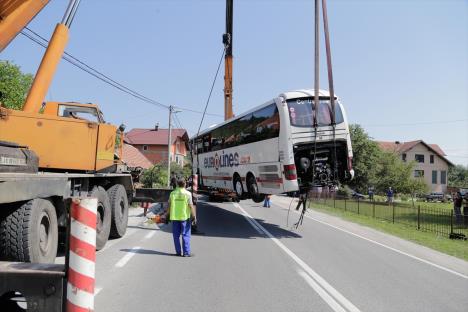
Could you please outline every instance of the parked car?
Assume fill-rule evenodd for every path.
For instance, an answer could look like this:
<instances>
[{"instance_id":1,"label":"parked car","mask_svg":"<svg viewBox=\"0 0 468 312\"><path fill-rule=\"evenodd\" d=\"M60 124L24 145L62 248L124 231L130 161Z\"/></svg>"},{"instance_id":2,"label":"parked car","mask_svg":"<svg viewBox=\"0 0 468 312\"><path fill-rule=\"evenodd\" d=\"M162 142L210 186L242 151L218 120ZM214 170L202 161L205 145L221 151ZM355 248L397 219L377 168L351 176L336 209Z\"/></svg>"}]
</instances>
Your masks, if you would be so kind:
<instances>
[{"instance_id":1,"label":"parked car","mask_svg":"<svg viewBox=\"0 0 468 312\"><path fill-rule=\"evenodd\" d=\"M365 195L364 195L353 190L352 189L351 196L354 199L364 199L366 198Z\"/></svg>"},{"instance_id":2,"label":"parked car","mask_svg":"<svg viewBox=\"0 0 468 312\"><path fill-rule=\"evenodd\" d=\"M451 199L453 198L449 195L445 195L444 193L433 192L425 196L426 201L429 202L445 202L453 200Z\"/></svg>"}]
</instances>

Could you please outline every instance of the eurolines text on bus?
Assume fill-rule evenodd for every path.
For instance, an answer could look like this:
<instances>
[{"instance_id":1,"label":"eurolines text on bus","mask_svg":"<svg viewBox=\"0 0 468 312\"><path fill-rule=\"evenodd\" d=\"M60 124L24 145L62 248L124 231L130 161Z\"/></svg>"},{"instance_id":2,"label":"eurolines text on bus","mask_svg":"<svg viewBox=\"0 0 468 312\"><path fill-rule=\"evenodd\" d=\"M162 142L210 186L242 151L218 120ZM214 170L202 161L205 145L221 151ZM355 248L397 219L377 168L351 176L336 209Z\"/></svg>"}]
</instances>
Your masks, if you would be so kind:
<instances>
[{"instance_id":1,"label":"eurolines text on bus","mask_svg":"<svg viewBox=\"0 0 468 312\"><path fill-rule=\"evenodd\" d=\"M212 168L214 167L217 171L221 166L221 168L226 167L233 167L233 166L237 167L239 164L239 155L237 152L228 154L224 154L224 150L222 155L218 155L217 153L213 156L204 158L204 167L207 168Z\"/></svg>"}]
</instances>

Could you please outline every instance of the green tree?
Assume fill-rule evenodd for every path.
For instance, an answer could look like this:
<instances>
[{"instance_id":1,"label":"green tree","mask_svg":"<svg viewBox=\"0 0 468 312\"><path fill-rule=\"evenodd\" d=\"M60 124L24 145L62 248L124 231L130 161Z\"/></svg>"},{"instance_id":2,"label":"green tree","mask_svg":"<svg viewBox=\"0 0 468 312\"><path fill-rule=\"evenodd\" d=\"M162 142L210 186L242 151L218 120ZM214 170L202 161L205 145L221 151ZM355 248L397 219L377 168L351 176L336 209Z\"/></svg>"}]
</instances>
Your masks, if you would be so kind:
<instances>
[{"instance_id":1,"label":"green tree","mask_svg":"<svg viewBox=\"0 0 468 312\"><path fill-rule=\"evenodd\" d=\"M468 167L464 167L463 165L458 165L450 167L449 166L448 175L448 183L450 186L467 188L468 186Z\"/></svg>"},{"instance_id":2,"label":"green tree","mask_svg":"<svg viewBox=\"0 0 468 312\"><path fill-rule=\"evenodd\" d=\"M141 177L140 181L143 183L144 187L151 188L155 187L156 188L162 188L167 186L167 165L162 163L159 163L148 169L144 171Z\"/></svg>"},{"instance_id":3,"label":"green tree","mask_svg":"<svg viewBox=\"0 0 468 312\"><path fill-rule=\"evenodd\" d=\"M26 96L31 86L33 79L33 75L29 74L25 74L21 72L20 67L8 61L0 61L0 102L4 106L8 108L21 110L23 106Z\"/></svg>"},{"instance_id":4,"label":"green tree","mask_svg":"<svg viewBox=\"0 0 468 312\"><path fill-rule=\"evenodd\" d=\"M423 178L409 178L404 188L405 189L405 193L409 193L411 196L412 202L414 207L414 199L419 195L427 193L429 188L427 184L424 182Z\"/></svg>"},{"instance_id":5,"label":"green tree","mask_svg":"<svg viewBox=\"0 0 468 312\"><path fill-rule=\"evenodd\" d=\"M353 188L362 192L366 192L368 187L376 184L376 176L377 166L376 166L381 155L381 152L376 142L372 141L369 136L361 126L357 124L350 125L350 130L353 152L353 167L355 171L355 178L348 184Z\"/></svg>"}]
</instances>

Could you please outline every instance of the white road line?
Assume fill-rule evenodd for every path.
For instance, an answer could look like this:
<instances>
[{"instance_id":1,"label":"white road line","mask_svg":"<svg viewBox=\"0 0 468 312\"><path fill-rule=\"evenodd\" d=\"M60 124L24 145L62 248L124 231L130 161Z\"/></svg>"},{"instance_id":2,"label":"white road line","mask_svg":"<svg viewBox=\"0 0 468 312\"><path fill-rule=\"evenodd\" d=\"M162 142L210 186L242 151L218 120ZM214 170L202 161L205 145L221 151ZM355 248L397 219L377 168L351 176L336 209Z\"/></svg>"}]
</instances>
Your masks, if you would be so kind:
<instances>
[{"instance_id":1,"label":"white road line","mask_svg":"<svg viewBox=\"0 0 468 312\"><path fill-rule=\"evenodd\" d=\"M262 226L245 211L238 203L234 205L241 210L245 216L246 216L260 229L279 247L299 265L308 275L314 282L314 286L316 285L320 287L322 291L316 292L320 297L336 311L360 312L360 310L355 306L347 299L327 282L317 273L311 268L301 259L283 244L276 238L267 230ZM336 303L342 307L347 310L335 310ZM316 289L311 286L314 290ZM308 282L310 280L305 280Z\"/></svg>"},{"instance_id":2,"label":"white road line","mask_svg":"<svg viewBox=\"0 0 468 312\"><path fill-rule=\"evenodd\" d=\"M128 261L132 258L141 247L135 247L128 251L127 250L127 254L120 259L115 265L115 267L120 268L121 268L126 265Z\"/></svg>"},{"instance_id":3,"label":"white road line","mask_svg":"<svg viewBox=\"0 0 468 312\"><path fill-rule=\"evenodd\" d=\"M257 232L258 233L263 236L264 234L260 228L253 222L252 223L252 218L241 208L239 204L235 203L234 202L234 206L239 209L240 209L242 214L244 217L251 225Z\"/></svg>"},{"instance_id":4,"label":"white road line","mask_svg":"<svg viewBox=\"0 0 468 312\"><path fill-rule=\"evenodd\" d=\"M373 240L360 235L338 227L323 221L307 215L304 216L319 223L323 224L351 235L362 239L375 244L393 251L424 263L453 274L468 280L468 276L458 272L445 267L432 262L418 257L405 252L395 248L389 246Z\"/></svg>"},{"instance_id":5,"label":"white road line","mask_svg":"<svg viewBox=\"0 0 468 312\"><path fill-rule=\"evenodd\" d=\"M346 310L335 301L328 293L324 291L325 290L313 280L307 273L302 270L298 269L297 272L309 285L312 288L319 294L322 299L326 301L326 302L334 311L339 312L346 312Z\"/></svg>"},{"instance_id":6,"label":"white road line","mask_svg":"<svg viewBox=\"0 0 468 312\"><path fill-rule=\"evenodd\" d=\"M149 239L156 234L156 233L155 229L154 231L151 231L145 235L144 239L147 240L145 239Z\"/></svg>"},{"instance_id":7,"label":"white road line","mask_svg":"<svg viewBox=\"0 0 468 312\"><path fill-rule=\"evenodd\" d=\"M94 294L95 298L102 290L102 288L100 287L95 287Z\"/></svg>"},{"instance_id":8,"label":"white road line","mask_svg":"<svg viewBox=\"0 0 468 312\"><path fill-rule=\"evenodd\" d=\"M99 251L101 252L110 248L114 245L128 238L137 232L138 230L134 228L131 229L128 229L125 235L125 236L120 239L115 239L109 242L109 240L106 244L104 248Z\"/></svg>"}]
</instances>

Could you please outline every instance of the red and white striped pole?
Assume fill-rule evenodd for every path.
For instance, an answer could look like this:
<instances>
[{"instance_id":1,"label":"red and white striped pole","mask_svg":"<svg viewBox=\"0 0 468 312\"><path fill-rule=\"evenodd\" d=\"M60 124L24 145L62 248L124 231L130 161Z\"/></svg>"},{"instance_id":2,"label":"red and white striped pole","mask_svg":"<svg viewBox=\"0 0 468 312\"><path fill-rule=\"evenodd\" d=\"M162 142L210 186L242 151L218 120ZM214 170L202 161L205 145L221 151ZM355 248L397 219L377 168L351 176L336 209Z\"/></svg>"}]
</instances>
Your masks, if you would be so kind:
<instances>
[{"instance_id":1,"label":"red and white striped pole","mask_svg":"<svg viewBox=\"0 0 468 312\"><path fill-rule=\"evenodd\" d=\"M194 193L197 193L198 191L198 176L199 175L196 174L192 175L192 188Z\"/></svg>"},{"instance_id":2,"label":"red and white striped pole","mask_svg":"<svg viewBox=\"0 0 468 312\"><path fill-rule=\"evenodd\" d=\"M96 255L96 231L97 209L97 198L84 198L82 199L73 199L71 207L70 240L68 279L67 288L67 312L89 312L94 310L95 263Z\"/></svg>"}]
</instances>

